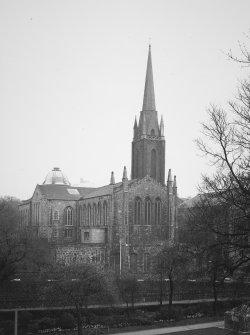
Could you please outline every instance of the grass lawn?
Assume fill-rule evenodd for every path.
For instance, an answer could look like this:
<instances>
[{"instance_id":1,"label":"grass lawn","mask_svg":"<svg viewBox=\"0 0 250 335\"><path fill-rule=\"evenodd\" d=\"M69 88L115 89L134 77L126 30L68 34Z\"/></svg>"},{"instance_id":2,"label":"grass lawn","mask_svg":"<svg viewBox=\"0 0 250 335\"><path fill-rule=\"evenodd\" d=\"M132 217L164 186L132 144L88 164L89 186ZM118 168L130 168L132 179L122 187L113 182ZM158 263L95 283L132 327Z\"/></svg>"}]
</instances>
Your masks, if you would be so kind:
<instances>
[{"instance_id":1,"label":"grass lawn","mask_svg":"<svg viewBox=\"0 0 250 335\"><path fill-rule=\"evenodd\" d=\"M224 329L216 328L208 328L204 329L200 329L192 330L177 332L169 333L165 335L232 335L233 333L232 331Z\"/></svg>"}]
</instances>

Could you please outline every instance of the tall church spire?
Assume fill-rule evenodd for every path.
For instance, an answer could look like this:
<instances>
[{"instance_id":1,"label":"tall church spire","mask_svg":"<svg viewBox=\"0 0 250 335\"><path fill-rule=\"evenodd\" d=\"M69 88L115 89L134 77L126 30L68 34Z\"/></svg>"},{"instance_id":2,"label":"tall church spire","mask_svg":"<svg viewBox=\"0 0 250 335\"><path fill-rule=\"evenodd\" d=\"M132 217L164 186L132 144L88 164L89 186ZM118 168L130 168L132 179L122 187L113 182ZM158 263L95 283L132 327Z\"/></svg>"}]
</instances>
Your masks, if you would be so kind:
<instances>
[{"instance_id":1,"label":"tall church spire","mask_svg":"<svg viewBox=\"0 0 250 335\"><path fill-rule=\"evenodd\" d=\"M164 129L163 118L159 126L155 102L151 52L151 46L149 45L145 86L144 91L143 108L140 114L139 123L136 129L134 125L134 138L132 144L132 156L131 179L144 178L147 174L160 183L165 184L165 148Z\"/></svg>"},{"instance_id":2,"label":"tall church spire","mask_svg":"<svg viewBox=\"0 0 250 335\"><path fill-rule=\"evenodd\" d=\"M147 69L146 76L144 93L143 106L142 110L145 111L156 111L155 102L154 88L153 77L152 63L151 54L151 45L149 45L148 58L147 65Z\"/></svg>"}]
</instances>

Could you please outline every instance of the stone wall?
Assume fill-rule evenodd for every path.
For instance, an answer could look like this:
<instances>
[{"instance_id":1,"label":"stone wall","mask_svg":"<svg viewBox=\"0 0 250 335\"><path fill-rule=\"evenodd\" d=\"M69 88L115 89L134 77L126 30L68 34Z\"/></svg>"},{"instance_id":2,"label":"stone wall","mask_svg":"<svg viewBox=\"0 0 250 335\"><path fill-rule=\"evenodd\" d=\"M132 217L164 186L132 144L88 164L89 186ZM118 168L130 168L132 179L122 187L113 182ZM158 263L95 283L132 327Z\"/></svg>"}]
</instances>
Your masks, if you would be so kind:
<instances>
[{"instance_id":1,"label":"stone wall","mask_svg":"<svg viewBox=\"0 0 250 335\"><path fill-rule=\"evenodd\" d=\"M105 245L98 245L100 246L92 245L88 245L88 246L80 244L73 244L66 246L55 246L55 255L57 262L65 264L74 264L89 263L93 263L99 265L105 266L107 262L107 251Z\"/></svg>"}]
</instances>

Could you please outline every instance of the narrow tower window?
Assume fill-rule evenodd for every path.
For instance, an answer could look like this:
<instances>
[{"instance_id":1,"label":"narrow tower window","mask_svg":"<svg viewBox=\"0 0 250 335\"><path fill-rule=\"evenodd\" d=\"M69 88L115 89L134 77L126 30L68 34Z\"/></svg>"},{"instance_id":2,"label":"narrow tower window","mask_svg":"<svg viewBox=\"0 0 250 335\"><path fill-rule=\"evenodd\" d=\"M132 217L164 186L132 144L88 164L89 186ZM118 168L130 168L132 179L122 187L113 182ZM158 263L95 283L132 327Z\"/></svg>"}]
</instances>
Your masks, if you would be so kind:
<instances>
[{"instance_id":1,"label":"narrow tower window","mask_svg":"<svg viewBox=\"0 0 250 335\"><path fill-rule=\"evenodd\" d=\"M151 154L151 177L155 179L156 179L156 150L154 149L152 149Z\"/></svg>"}]
</instances>

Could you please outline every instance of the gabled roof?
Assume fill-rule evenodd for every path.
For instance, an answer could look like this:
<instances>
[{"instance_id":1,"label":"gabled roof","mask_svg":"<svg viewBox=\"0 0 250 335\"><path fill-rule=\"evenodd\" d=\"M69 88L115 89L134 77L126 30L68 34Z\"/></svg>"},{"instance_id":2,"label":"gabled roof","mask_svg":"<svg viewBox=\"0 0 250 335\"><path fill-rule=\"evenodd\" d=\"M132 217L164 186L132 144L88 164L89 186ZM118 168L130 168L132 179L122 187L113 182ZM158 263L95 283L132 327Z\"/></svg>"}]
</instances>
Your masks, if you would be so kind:
<instances>
[{"instance_id":1,"label":"gabled roof","mask_svg":"<svg viewBox=\"0 0 250 335\"><path fill-rule=\"evenodd\" d=\"M93 191L85 195L83 198L86 199L92 198L99 197L107 195L112 195L113 193L113 189L115 192L118 191L122 186L122 182L118 182L118 183L106 185L99 188L94 189ZM131 179L133 180L129 180L128 183L129 186L135 182L136 182L136 179Z\"/></svg>"},{"instance_id":2,"label":"gabled roof","mask_svg":"<svg viewBox=\"0 0 250 335\"><path fill-rule=\"evenodd\" d=\"M42 185L37 185L37 187L40 191L43 196L47 199L56 200L77 200L81 197L83 197L92 191L96 189L94 188L80 187L73 187L68 185L44 184Z\"/></svg>"}]
</instances>

